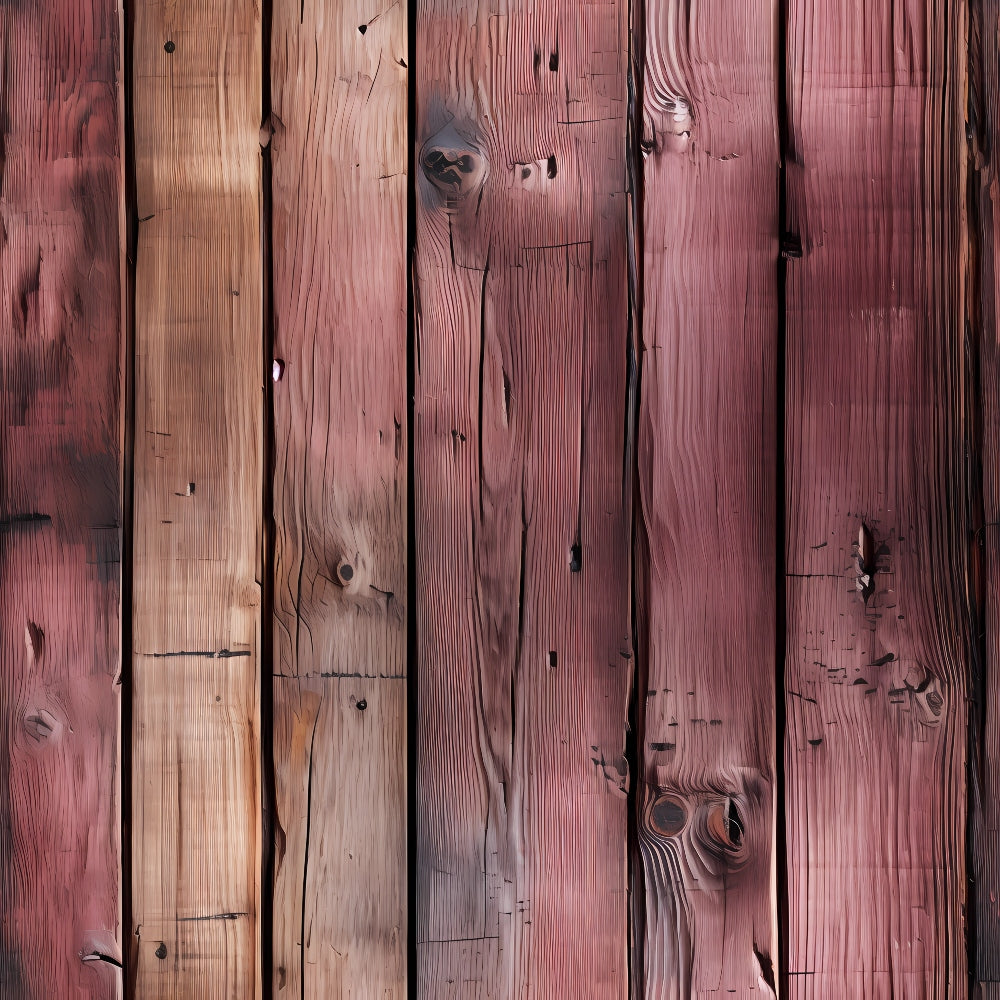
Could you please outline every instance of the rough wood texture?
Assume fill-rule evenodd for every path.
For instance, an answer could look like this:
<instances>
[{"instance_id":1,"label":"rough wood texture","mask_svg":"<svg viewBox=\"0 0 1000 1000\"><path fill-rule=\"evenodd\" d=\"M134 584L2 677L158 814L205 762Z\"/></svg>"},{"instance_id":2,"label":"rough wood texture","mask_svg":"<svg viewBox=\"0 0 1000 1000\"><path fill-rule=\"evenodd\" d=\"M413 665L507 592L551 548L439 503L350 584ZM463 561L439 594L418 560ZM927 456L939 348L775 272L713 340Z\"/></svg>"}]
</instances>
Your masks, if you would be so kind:
<instances>
[{"instance_id":1,"label":"rough wood texture","mask_svg":"<svg viewBox=\"0 0 1000 1000\"><path fill-rule=\"evenodd\" d=\"M803 256L788 261L786 475L788 604L786 765L789 908L789 997L966 996L965 907L965 783L968 656L965 617L966 515L965 511L964 246L963 233L965 28L961 3L834 0L791 0L788 33L790 128L787 247Z\"/></svg>"},{"instance_id":2,"label":"rough wood texture","mask_svg":"<svg viewBox=\"0 0 1000 1000\"><path fill-rule=\"evenodd\" d=\"M276 998L404 997L406 987L406 411L406 130L407 40L405 4L387 2L374 7L365 0L282 0L274 5L272 61L275 477L274 757L276 801L273 981Z\"/></svg>"},{"instance_id":3,"label":"rough wood texture","mask_svg":"<svg viewBox=\"0 0 1000 1000\"><path fill-rule=\"evenodd\" d=\"M417 953L421 997L624 997L627 993L627 769L623 756L633 658L629 623L628 548L631 472L625 441L628 359L625 166L627 10L618 3L557 0L542 7L518 0L502 6L421 0L418 4L417 295L415 470L418 677Z\"/></svg>"},{"instance_id":4,"label":"rough wood texture","mask_svg":"<svg viewBox=\"0 0 1000 1000\"><path fill-rule=\"evenodd\" d=\"M970 7L969 137L971 150L970 239L971 246L969 304L970 331L979 339L970 346L970 361L978 368L978 447L972 452L981 456L982 506L977 512L980 528L975 537L972 588L978 610L977 658L972 693L974 708L971 747L971 815L975 966L971 973L983 999L1000 997L1000 533L1000 292L997 248L1000 241L1000 178L997 173L996 147L1000 137L1000 68L996 58L1000 20L1000 1L984 0Z\"/></svg>"},{"instance_id":5,"label":"rough wood texture","mask_svg":"<svg viewBox=\"0 0 1000 1000\"><path fill-rule=\"evenodd\" d=\"M773 996L777 944L775 884L775 504L778 204L778 130L776 118L776 12L774 0L690 7L678 0L649 0L646 5L643 105L643 293L638 474L641 494L640 617L646 687L641 703L639 839L645 875L644 997L660 1000L719 995Z\"/></svg>"},{"instance_id":6,"label":"rough wood texture","mask_svg":"<svg viewBox=\"0 0 1000 1000\"><path fill-rule=\"evenodd\" d=\"M22 1000L46 997L115 998L121 994L118 753L119 732L121 477L121 275L122 171L119 116L120 22L114 1L98 0L82 5L25 0L0 5L0 361L3 378L0 427L0 998Z\"/></svg>"},{"instance_id":7,"label":"rough wood texture","mask_svg":"<svg viewBox=\"0 0 1000 1000\"><path fill-rule=\"evenodd\" d=\"M254 0L179 0L170 4L141 0L134 11L134 98L137 199L134 570L133 931L138 997L252 998L260 995L258 924L260 867L259 689L262 397L261 263L259 234L261 63L259 6Z\"/></svg>"}]
</instances>

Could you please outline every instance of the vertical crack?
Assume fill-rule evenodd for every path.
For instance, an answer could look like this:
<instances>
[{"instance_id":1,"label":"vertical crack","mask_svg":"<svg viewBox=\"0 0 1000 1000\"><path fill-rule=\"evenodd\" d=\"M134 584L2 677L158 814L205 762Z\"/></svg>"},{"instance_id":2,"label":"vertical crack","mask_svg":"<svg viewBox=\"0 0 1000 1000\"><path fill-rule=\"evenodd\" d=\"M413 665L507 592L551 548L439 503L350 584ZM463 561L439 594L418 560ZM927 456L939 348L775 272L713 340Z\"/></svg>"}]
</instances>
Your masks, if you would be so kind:
<instances>
[{"instance_id":1,"label":"vertical crack","mask_svg":"<svg viewBox=\"0 0 1000 1000\"><path fill-rule=\"evenodd\" d=\"M786 544L785 410L787 321L787 254L779 250L776 257L777 317L775 383L775 623L775 798L772 812L775 824L776 878L778 937L776 944L776 970L772 970L772 981L777 978L779 995L786 994L789 940L787 857L788 853L784 809L786 786L784 751L786 736L786 578L785 574ZM777 7L776 40L776 98L779 146L778 185L778 203L779 247L787 245L786 236L790 230L787 197L787 162L794 159L791 135L788 69L788 40L789 0L779 0Z\"/></svg>"},{"instance_id":2,"label":"vertical crack","mask_svg":"<svg viewBox=\"0 0 1000 1000\"><path fill-rule=\"evenodd\" d=\"M638 553L646 554L645 544L640 549L641 514L638 471L638 425L642 370L637 360L642 331L643 188L641 143L644 34L644 0L629 0L629 43L627 83L628 103L626 147L626 189L628 193L628 317L626 375L626 399L621 490L623 505L630 512L629 535L629 604L630 626L629 648L632 672L624 753L629 775L628 791L627 872L629 891L629 938L628 961L629 997L638 1000L644 995L644 959L645 913L644 871L639 846L639 820L644 774L640 750L646 680L643 667L647 645L639 639L640 605Z\"/></svg>"},{"instance_id":3,"label":"vertical crack","mask_svg":"<svg viewBox=\"0 0 1000 1000\"><path fill-rule=\"evenodd\" d=\"M139 936L133 932L134 920L132 876L132 843L133 695L133 590L134 534L133 530L134 486L136 352L135 347L135 299L138 221L133 90L134 32L135 15L134 0L123 0L121 20L121 102L122 154L124 159L125 241L123 323L124 429L122 467L122 520L120 690L121 761L120 776L120 805L122 933L123 982L125 996L134 996L137 979Z\"/></svg>"},{"instance_id":4,"label":"vertical crack","mask_svg":"<svg viewBox=\"0 0 1000 1000\"><path fill-rule=\"evenodd\" d=\"M274 644L273 640L275 539L274 497L275 447L274 395L275 317L273 261L273 217L272 142L268 141L262 149L261 177L262 317L263 452L262 457L262 528L259 674L260 678L260 756L261 778L262 866L260 912L262 998L273 997L273 914L274 906L276 782L274 764L273 707ZM272 136L271 43L274 17L273 0L263 0L261 49L262 99L261 116L264 134Z\"/></svg>"}]
</instances>

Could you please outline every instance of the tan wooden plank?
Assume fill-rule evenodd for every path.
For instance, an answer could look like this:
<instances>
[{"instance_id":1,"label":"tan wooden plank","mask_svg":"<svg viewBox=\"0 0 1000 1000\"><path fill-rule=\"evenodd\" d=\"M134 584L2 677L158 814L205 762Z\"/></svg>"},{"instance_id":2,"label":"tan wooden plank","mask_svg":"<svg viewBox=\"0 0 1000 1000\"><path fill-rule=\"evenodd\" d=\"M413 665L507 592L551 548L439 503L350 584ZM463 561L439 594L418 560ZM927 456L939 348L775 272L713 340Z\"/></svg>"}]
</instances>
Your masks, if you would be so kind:
<instances>
[{"instance_id":1,"label":"tan wooden plank","mask_svg":"<svg viewBox=\"0 0 1000 1000\"><path fill-rule=\"evenodd\" d=\"M274 575L274 758L276 799L273 976L274 996L403 998L406 987L406 696L407 308L406 297L407 49L406 6L396 3L281 0L274 5L271 49L274 320L274 399L276 557Z\"/></svg>"},{"instance_id":2,"label":"tan wooden plank","mask_svg":"<svg viewBox=\"0 0 1000 1000\"><path fill-rule=\"evenodd\" d=\"M789 162L788 227L801 241L801 259L788 260L786 472L788 637L786 675L786 746L789 913L789 993L790 997L968 996L965 942L967 693L965 452L967 385L964 370L964 189L965 29L962 4L791 0L788 31Z\"/></svg>"},{"instance_id":3,"label":"tan wooden plank","mask_svg":"<svg viewBox=\"0 0 1000 1000\"><path fill-rule=\"evenodd\" d=\"M774 0L686 8L675 0L649 0L645 7L643 76L642 327L638 471L642 511L638 573L644 597L640 623L647 690L641 699L639 837L645 876L645 925L641 996L658 999L723 995L773 996L778 946L775 883L775 606L778 295L778 165L776 6Z\"/></svg>"},{"instance_id":4,"label":"tan wooden plank","mask_svg":"<svg viewBox=\"0 0 1000 1000\"><path fill-rule=\"evenodd\" d=\"M424 997L620 998L627 995L627 768L623 755L633 660L629 618L629 523L632 471L625 451L628 348L626 241L627 8L618 2L514 2L501 6L422 0L417 5L417 320L414 446L418 652L417 938L418 994Z\"/></svg>"},{"instance_id":5,"label":"tan wooden plank","mask_svg":"<svg viewBox=\"0 0 1000 1000\"><path fill-rule=\"evenodd\" d=\"M259 997L260 813L259 679L262 403L262 292L259 211L260 174L261 32L259 5L253 0L180 0L167 4L143 0L134 9L133 101L138 229L136 280L133 723L133 931L137 997Z\"/></svg>"},{"instance_id":6,"label":"tan wooden plank","mask_svg":"<svg viewBox=\"0 0 1000 1000\"><path fill-rule=\"evenodd\" d=\"M122 400L122 263L123 179L120 112L121 24L115 2L98 0L82 5L26 0L0 5L0 291L0 605L0 997L28 1000L45 997L112 998L121 996L119 752Z\"/></svg>"}]
</instances>

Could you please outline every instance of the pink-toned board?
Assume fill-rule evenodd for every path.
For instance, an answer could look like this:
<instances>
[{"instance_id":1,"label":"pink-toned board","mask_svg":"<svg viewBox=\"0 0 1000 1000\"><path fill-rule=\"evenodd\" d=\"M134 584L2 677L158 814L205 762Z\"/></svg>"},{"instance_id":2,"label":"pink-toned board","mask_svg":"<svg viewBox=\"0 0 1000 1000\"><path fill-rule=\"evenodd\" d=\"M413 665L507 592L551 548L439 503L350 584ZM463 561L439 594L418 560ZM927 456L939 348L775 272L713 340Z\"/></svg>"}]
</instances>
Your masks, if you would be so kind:
<instances>
[{"instance_id":1,"label":"pink-toned board","mask_svg":"<svg viewBox=\"0 0 1000 1000\"><path fill-rule=\"evenodd\" d=\"M802 249L787 267L786 472L787 550L786 744L788 872L788 996L795 998L965 997L968 991L966 949L966 750L968 706L966 447L968 393L964 320L965 38L964 5L926 0L790 0L787 35L789 132L787 245Z\"/></svg>"},{"instance_id":2,"label":"pink-toned board","mask_svg":"<svg viewBox=\"0 0 1000 1000\"><path fill-rule=\"evenodd\" d=\"M414 468L418 725L416 938L418 993L422 998L624 998L628 992L626 723L633 664L629 616L629 524L632 499L626 420L628 349L626 242L627 8L617 1L489 4L423 0L417 3L416 284Z\"/></svg>"},{"instance_id":3,"label":"pink-toned board","mask_svg":"<svg viewBox=\"0 0 1000 1000\"><path fill-rule=\"evenodd\" d=\"M969 206L969 362L979 379L970 453L982 463L971 471L981 473L981 505L973 503L976 531L974 536L971 591L976 607L976 653L972 683L971 776L970 821L974 927L972 980L984 1000L1000 998L1000 656L1000 388L1000 274L997 249L1000 238L1000 178L997 173L996 145L1000 138L1000 69L996 57L1000 19L1000 2L986 0L970 9L969 42L970 67L969 96L970 189Z\"/></svg>"},{"instance_id":4,"label":"pink-toned board","mask_svg":"<svg viewBox=\"0 0 1000 1000\"><path fill-rule=\"evenodd\" d=\"M646 689L641 694L639 821L645 904L638 996L659 1000L722 995L773 997L778 953L775 878L775 610L778 305L778 166L776 2L689 6L677 0L646 0L642 116L642 299L638 473L641 501L638 566L641 647Z\"/></svg>"},{"instance_id":5,"label":"pink-toned board","mask_svg":"<svg viewBox=\"0 0 1000 1000\"><path fill-rule=\"evenodd\" d=\"M0 5L0 331L0 621L0 997L30 1000L46 997L113 998L121 996L119 781L122 363L122 258L123 178L119 92L121 36L118 6L110 0L78 4L25 0Z\"/></svg>"},{"instance_id":6,"label":"pink-toned board","mask_svg":"<svg viewBox=\"0 0 1000 1000\"><path fill-rule=\"evenodd\" d=\"M270 148L272 184L274 495L275 542L273 703L275 796L273 984L275 998L405 997L407 928L407 664L406 660L407 344L406 268L407 58L406 6L389 0L282 0L272 5Z\"/></svg>"}]
</instances>

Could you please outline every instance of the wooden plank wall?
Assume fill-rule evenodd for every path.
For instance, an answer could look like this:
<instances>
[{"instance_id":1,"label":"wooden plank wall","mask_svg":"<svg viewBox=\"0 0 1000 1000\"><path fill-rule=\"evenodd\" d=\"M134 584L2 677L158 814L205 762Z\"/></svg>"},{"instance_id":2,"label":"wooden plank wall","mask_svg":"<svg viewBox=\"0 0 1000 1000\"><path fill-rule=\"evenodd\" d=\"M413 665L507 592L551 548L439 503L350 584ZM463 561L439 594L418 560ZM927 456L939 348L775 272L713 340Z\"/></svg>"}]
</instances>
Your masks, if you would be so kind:
<instances>
[{"instance_id":1,"label":"wooden plank wall","mask_svg":"<svg viewBox=\"0 0 1000 1000\"><path fill-rule=\"evenodd\" d=\"M709 5L670 0L377 0L152 0L0 3L0 407L0 1000L55 996L663 1000L691 997L1000 997L998 634L998 340L994 146L1000 114L1000 4L995 0L761 0Z\"/></svg>"}]
</instances>

